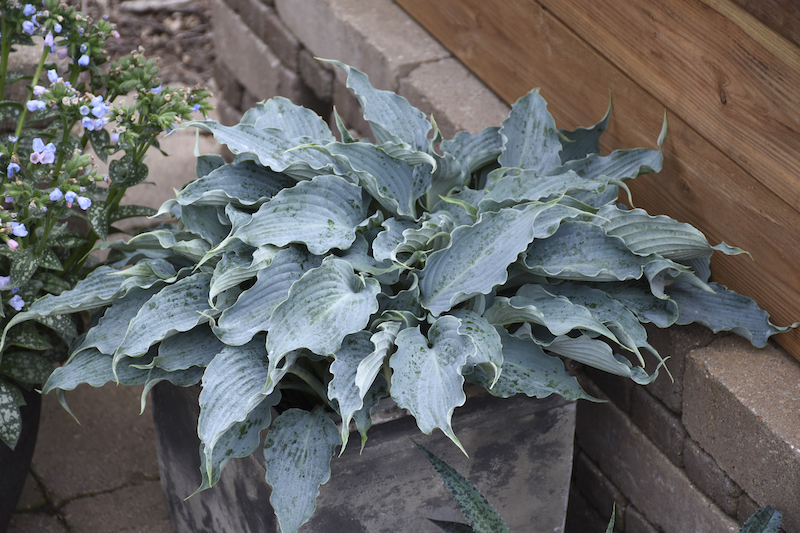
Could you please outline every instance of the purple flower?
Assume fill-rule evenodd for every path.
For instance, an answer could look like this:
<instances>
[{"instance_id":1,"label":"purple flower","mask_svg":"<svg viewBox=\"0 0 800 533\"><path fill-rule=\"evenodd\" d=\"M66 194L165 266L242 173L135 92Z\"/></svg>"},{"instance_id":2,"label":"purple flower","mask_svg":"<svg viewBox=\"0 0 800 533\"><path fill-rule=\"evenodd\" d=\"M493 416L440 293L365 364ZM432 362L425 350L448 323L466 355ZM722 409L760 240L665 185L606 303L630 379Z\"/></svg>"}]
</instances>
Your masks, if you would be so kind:
<instances>
[{"instance_id":1,"label":"purple flower","mask_svg":"<svg viewBox=\"0 0 800 533\"><path fill-rule=\"evenodd\" d=\"M99 118L94 121L94 126L95 130L101 130L107 124L107 120L104 118Z\"/></svg>"},{"instance_id":2,"label":"purple flower","mask_svg":"<svg viewBox=\"0 0 800 533\"><path fill-rule=\"evenodd\" d=\"M42 154L39 152L32 152L29 159L31 163L35 164L39 164L40 163L42 158Z\"/></svg>"},{"instance_id":3,"label":"purple flower","mask_svg":"<svg viewBox=\"0 0 800 533\"><path fill-rule=\"evenodd\" d=\"M25 301L18 295L14 295L9 301L9 305L11 305L15 310L20 311L21 311L25 304Z\"/></svg>"},{"instance_id":4,"label":"purple flower","mask_svg":"<svg viewBox=\"0 0 800 533\"><path fill-rule=\"evenodd\" d=\"M24 237L28 235L28 232L24 224L19 223L15 222L11 222L12 228L12 234L18 237Z\"/></svg>"},{"instance_id":5,"label":"purple flower","mask_svg":"<svg viewBox=\"0 0 800 533\"><path fill-rule=\"evenodd\" d=\"M46 88L42 86L38 85L35 85L33 89L33 93L35 96L39 96L43 95L46 91Z\"/></svg>"},{"instance_id":6,"label":"purple flower","mask_svg":"<svg viewBox=\"0 0 800 533\"><path fill-rule=\"evenodd\" d=\"M49 200L53 201L57 201L63 197L63 193L62 192L59 188L55 188L54 190L50 192L49 196Z\"/></svg>"},{"instance_id":7,"label":"purple flower","mask_svg":"<svg viewBox=\"0 0 800 533\"><path fill-rule=\"evenodd\" d=\"M30 4L26 4L23 9L23 14L27 17L28 17L36 13L36 10L34 6Z\"/></svg>"},{"instance_id":8,"label":"purple flower","mask_svg":"<svg viewBox=\"0 0 800 533\"><path fill-rule=\"evenodd\" d=\"M92 205L92 203L91 199L82 196L78 196L77 199L77 204L78 202L80 208L85 211L86 210Z\"/></svg>"},{"instance_id":9,"label":"purple flower","mask_svg":"<svg viewBox=\"0 0 800 533\"><path fill-rule=\"evenodd\" d=\"M51 142L44 146L44 150L49 152L54 153L57 151L56 146L54 145L55 144Z\"/></svg>"},{"instance_id":10,"label":"purple flower","mask_svg":"<svg viewBox=\"0 0 800 533\"><path fill-rule=\"evenodd\" d=\"M70 204L74 201L77 195L78 194L73 191L68 191L65 195L65 200Z\"/></svg>"},{"instance_id":11,"label":"purple flower","mask_svg":"<svg viewBox=\"0 0 800 533\"><path fill-rule=\"evenodd\" d=\"M201 108L200 104L198 104L196 103L193 108L193 112L196 112L200 110Z\"/></svg>"},{"instance_id":12,"label":"purple flower","mask_svg":"<svg viewBox=\"0 0 800 533\"><path fill-rule=\"evenodd\" d=\"M55 160L55 158L54 153L49 151L45 151L41 153L41 157L40 162L43 164L48 164L46 165L53 164Z\"/></svg>"},{"instance_id":13,"label":"purple flower","mask_svg":"<svg viewBox=\"0 0 800 533\"><path fill-rule=\"evenodd\" d=\"M162 85L157 86L159 87L151 88L150 90L153 94L157 94L161 92L162 88Z\"/></svg>"},{"instance_id":14,"label":"purple flower","mask_svg":"<svg viewBox=\"0 0 800 533\"><path fill-rule=\"evenodd\" d=\"M89 131L93 131L95 129L94 122L91 118L87 117L84 117L81 121L82 126L87 130Z\"/></svg>"},{"instance_id":15,"label":"purple flower","mask_svg":"<svg viewBox=\"0 0 800 533\"><path fill-rule=\"evenodd\" d=\"M12 239L8 239L7 242L8 247L12 250L16 250L18 248L19 244L18 242Z\"/></svg>"},{"instance_id":16,"label":"purple flower","mask_svg":"<svg viewBox=\"0 0 800 533\"><path fill-rule=\"evenodd\" d=\"M58 75L56 70L54 69L50 69L47 73L48 80L52 83L56 83L58 80Z\"/></svg>"},{"instance_id":17,"label":"purple flower","mask_svg":"<svg viewBox=\"0 0 800 533\"><path fill-rule=\"evenodd\" d=\"M101 103L101 104L93 108L91 112L97 118L103 117L108 111L108 107L104 104Z\"/></svg>"},{"instance_id":18,"label":"purple flower","mask_svg":"<svg viewBox=\"0 0 800 533\"><path fill-rule=\"evenodd\" d=\"M48 32L44 40L44 44L45 46L50 48L52 53L54 51L53 46L54 48L54 38L52 33Z\"/></svg>"},{"instance_id":19,"label":"purple flower","mask_svg":"<svg viewBox=\"0 0 800 533\"><path fill-rule=\"evenodd\" d=\"M33 112L45 109L46 107L46 103L38 100L29 100L26 104L28 111Z\"/></svg>"},{"instance_id":20,"label":"purple flower","mask_svg":"<svg viewBox=\"0 0 800 533\"><path fill-rule=\"evenodd\" d=\"M4 199L5 203L10 203L14 202L15 198L13 197L5 197Z\"/></svg>"},{"instance_id":21,"label":"purple flower","mask_svg":"<svg viewBox=\"0 0 800 533\"><path fill-rule=\"evenodd\" d=\"M82 54L86 52L88 48L86 44L81 44L80 49L80 51Z\"/></svg>"},{"instance_id":22,"label":"purple flower","mask_svg":"<svg viewBox=\"0 0 800 533\"><path fill-rule=\"evenodd\" d=\"M18 141L18 137L17 137L13 135L9 135L8 140L11 143L15 143Z\"/></svg>"},{"instance_id":23,"label":"purple flower","mask_svg":"<svg viewBox=\"0 0 800 533\"><path fill-rule=\"evenodd\" d=\"M16 163L13 162L8 164L7 170L7 174L8 178L11 178L14 174L20 170L20 166Z\"/></svg>"},{"instance_id":24,"label":"purple flower","mask_svg":"<svg viewBox=\"0 0 800 533\"><path fill-rule=\"evenodd\" d=\"M23 31L31 35L34 33L35 29L34 23L30 21L24 21L22 25Z\"/></svg>"},{"instance_id":25,"label":"purple flower","mask_svg":"<svg viewBox=\"0 0 800 533\"><path fill-rule=\"evenodd\" d=\"M84 116L88 115L90 111L89 107L85 105L82 105L79 109L80 114Z\"/></svg>"},{"instance_id":26,"label":"purple flower","mask_svg":"<svg viewBox=\"0 0 800 533\"><path fill-rule=\"evenodd\" d=\"M53 28L56 34L60 34L62 30L62 25L58 23L56 23Z\"/></svg>"},{"instance_id":27,"label":"purple flower","mask_svg":"<svg viewBox=\"0 0 800 533\"><path fill-rule=\"evenodd\" d=\"M32 142L32 146L33 150L37 152L41 152L45 149L45 145L42 139L37 137L38 138L34 138Z\"/></svg>"},{"instance_id":28,"label":"purple flower","mask_svg":"<svg viewBox=\"0 0 800 533\"><path fill-rule=\"evenodd\" d=\"M10 280L10 276L0 276L0 290L5 289Z\"/></svg>"},{"instance_id":29,"label":"purple flower","mask_svg":"<svg viewBox=\"0 0 800 533\"><path fill-rule=\"evenodd\" d=\"M78 62L79 65L84 66L88 66L90 61L90 59L88 55L84 54L82 55L81 55L77 62Z\"/></svg>"},{"instance_id":30,"label":"purple flower","mask_svg":"<svg viewBox=\"0 0 800 533\"><path fill-rule=\"evenodd\" d=\"M117 144L119 140L120 136L121 135L117 132L115 132L110 135L110 140L111 144Z\"/></svg>"},{"instance_id":31,"label":"purple flower","mask_svg":"<svg viewBox=\"0 0 800 533\"><path fill-rule=\"evenodd\" d=\"M68 54L68 49L66 48L61 48L63 49L59 49L57 53L58 57L58 58L62 60L66 58Z\"/></svg>"},{"instance_id":32,"label":"purple flower","mask_svg":"<svg viewBox=\"0 0 800 533\"><path fill-rule=\"evenodd\" d=\"M115 39L120 39L120 35L118 31L117 30L113 30L111 33L112 37Z\"/></svg>"}]
</instances>

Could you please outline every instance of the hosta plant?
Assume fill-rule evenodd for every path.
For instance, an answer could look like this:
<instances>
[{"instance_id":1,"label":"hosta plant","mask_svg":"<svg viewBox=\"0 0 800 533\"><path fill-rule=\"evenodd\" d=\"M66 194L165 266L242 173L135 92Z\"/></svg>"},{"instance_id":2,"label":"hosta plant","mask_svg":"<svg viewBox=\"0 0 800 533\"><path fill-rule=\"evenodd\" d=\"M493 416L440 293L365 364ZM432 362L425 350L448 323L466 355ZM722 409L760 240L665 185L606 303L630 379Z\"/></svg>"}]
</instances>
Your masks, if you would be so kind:
<instances>
[{"instance_id":1,"label":"hosta plant","mask_svg":"<svg viewBox=\"0 0 800 533\"><path fill-rule=\"evenodd\" d=\"M439 429L461 447L450 423L453 411L465 403L464 381L485 387L492 395L544 397L554 393L569 399L589 398L562 363L562 356L645 384L653 381L663 360L649 343L642 322L662 327L699 321L716 331L733 330L760 346L780 330L754 302L709 281L709 259L715 250L731 254L741 251L723 244L711 246L697 228L618 203L629 179L661 169L663 130L658 139L659 150L635 149L600 155L598 141L609 117L587 129L558 131L538 90L519 99L502 125L443 140L434 122L394 93L373 89L364 73L333 61L348 73L347 85L357 95L376 142L355 139L337 115L338 140L321 117L280 97L247 110L239 124L229 128L213 121L190 124L211 133L236 155L232 164L215 155L198 157L197 178L160 209L180 222L105 246L114 264L97 269L73 290L38 300L12 323L92 310L94 327L74 344L69 362L55 371L43 390L63 392L83 383L145 384L145 391L163 379L181 386L202 383L198 426L203 490L214 485L229 458L250 455L259 445L260 432L268 428L263 452L272 504L284 533L296 531L313 513L319 486L330 478L330 459L347 444L351 423L360 432L363 447L373 406L387 395L413 415L422 433Z\"/></svg>"}]
</instances>

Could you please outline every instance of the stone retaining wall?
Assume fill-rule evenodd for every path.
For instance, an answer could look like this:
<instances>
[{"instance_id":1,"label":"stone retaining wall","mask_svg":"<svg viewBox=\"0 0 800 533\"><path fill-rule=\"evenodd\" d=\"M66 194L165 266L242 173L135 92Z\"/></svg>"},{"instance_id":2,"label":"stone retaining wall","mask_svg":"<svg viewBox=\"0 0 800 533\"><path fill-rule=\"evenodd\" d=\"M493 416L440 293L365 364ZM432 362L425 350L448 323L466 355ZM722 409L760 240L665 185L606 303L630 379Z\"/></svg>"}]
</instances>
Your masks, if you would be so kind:
<instances>
[{"instance_id":1,"label":"stone retaining wall","mask_svg":"<svg viewBox=\"0 0 800 533\"><path fill-rule=\"evenodd\" d=\"M669 366L674 382L664 375L647 388L633 386L630 381L586 369L578 372L588 392L612 400L604 404L579 403L575 461L567 532L583 533L604 531L614 503L617 517L615 530L630 533L713 533L734 530L760 506L769 504L784 511L784 531L800 532L800 364L774 344L760 351L734 335L714 335L698 326L651 332L659 352L671 355ZM280 94L329 118L333 105L349 127L364 136L369 132L355 100L344 86L344 76L313 57L335 58L367 73L375 87L397 91L426 113L432 113L446 138L462 128L474 132L503 120L510 108L390 0L214 0L213 24L217 57L216 78L221 91L219 109L224 124L236 124L242 112L257 102Z\"/></svg>"}]
</instances>

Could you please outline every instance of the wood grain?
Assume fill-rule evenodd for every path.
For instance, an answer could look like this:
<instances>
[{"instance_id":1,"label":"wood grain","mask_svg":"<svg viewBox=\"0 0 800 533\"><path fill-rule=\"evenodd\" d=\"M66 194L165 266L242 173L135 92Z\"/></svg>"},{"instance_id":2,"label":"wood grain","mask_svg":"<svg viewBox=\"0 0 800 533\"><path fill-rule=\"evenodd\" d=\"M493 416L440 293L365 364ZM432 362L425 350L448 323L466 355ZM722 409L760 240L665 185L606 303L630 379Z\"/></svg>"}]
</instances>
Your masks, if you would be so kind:
<instances>
[{"instance_id":1,"label":"wood grain","mask_svg":"<svg viewBox=\"0 0 800 533\"><path fill-rule=\"evenodd\" d=\"M797 45L800 45L800 0L731 0L778 34Z\"/></svg>"},{"instance_id":2,"label":"wood grain","mask_svg":"<svg viewBox=\"0 0 800 533\"><path fill-rule=\"evenodd\" d=\"M669 108L669 131L664 149L666 162L664 170L657 175L640 178L633 183L634 202L652 213L664 213L699 227L714 245L721 240L751 251L754 261L742 256L713 258L714 279L741 293L753 297L772 314L773 321L783 326L800 319L800 276L795 265L800 264L800 211L746 171L675 111L629 77L541 5L531 0L489 4L476 0L440 0L436 3L419 0L396 0L509 104L534 87L540 87L559 128L593 124L604 114L610 89L614 100L611 124L602 141L603 151L638 146L654 147L665 108ZM800 331L776 337L787 350L800 360Z\"/></svg>"}]
</instances>

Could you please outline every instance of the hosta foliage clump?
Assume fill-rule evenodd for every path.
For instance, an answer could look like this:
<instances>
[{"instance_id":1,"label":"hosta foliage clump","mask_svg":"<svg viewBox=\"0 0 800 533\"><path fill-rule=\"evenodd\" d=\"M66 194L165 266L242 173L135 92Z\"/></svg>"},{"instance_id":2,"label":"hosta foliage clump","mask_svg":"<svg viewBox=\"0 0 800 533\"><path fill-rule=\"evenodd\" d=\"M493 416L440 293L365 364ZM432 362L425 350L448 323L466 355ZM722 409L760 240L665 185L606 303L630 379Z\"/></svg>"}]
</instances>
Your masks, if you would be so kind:
<instances>
[{"instance_id":1,"label":"hosta foliage clump","mask_svg":"<svg viewBox=\"0 0 800 533\"><path fill-rule=\"evenodd\" d=\"M202 383L198 432L201 442L203 489L214 485L229 458L250 455L259 444L259 432L268 427L264 452L273 505L284 532L296 531L313 513L318 487L330 477L329 463L337 448L346 446L351 422L366 441L371 409L386 395L412 413L423 433L439 429L461 446L451 426L451 414L465 402L464 382L478 384L497 396L558 394L570 399L589 398L561 362L563 356L644 384L655 378L661 359L647 339L643 322L665 327L699 321L716 331L733 330L762 347L769 336L780 331L752 301L709 281L709 259L713 252L738 253L723 243L712 247L695 227L618 204L618 194L632 177L661 170L661 149L622 150L602 157L597 143L609 117L591 128L559 132L537 90L520 99L501 126L442 140L434 122L394 93L373 89L364 73L337 63L348 72L348 86L357 95L376 142L356 141L336 116L339 141L319 115L278 97L249 110L235 127L200 121L191 125L211 133L236 155L229 165L217 156L201 156L197 164L198 178L162 207L181 222L109 246L114 265L98 269L74 290L37 301L17 321L93 309L97 323L75 346L69 362L54 373L44 390L68 390L83 382L98 386L109 381L150 386L164 379L181 386Z\"/></svg>"}]
</instances>

